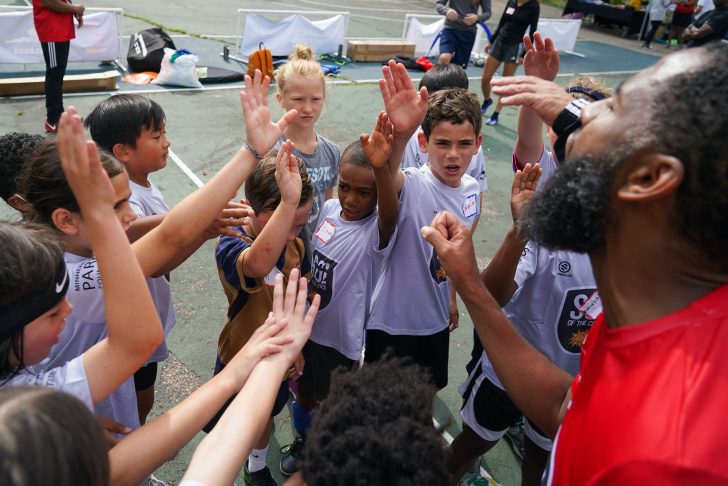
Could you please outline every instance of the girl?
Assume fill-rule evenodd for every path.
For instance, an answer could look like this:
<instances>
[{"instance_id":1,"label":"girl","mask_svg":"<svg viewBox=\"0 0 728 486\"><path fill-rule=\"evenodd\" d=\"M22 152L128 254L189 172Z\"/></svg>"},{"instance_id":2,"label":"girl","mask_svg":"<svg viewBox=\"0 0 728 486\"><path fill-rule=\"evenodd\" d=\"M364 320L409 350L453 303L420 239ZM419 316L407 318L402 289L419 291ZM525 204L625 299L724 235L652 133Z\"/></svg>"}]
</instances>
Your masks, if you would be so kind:
<instances>
[{"instance_id":1,"label":"girl","mask_svg":"<svg viewBox=\"0 0 728 486\"><path fill-rule=\"evenodd\" d=\"M276 98L281 107L286 110L298 110L298 116L289 124L277 145L278 149L285 140L291 140L295 145L294 155L304 161L309 176L314 187L314 199L310 217L305 228L305 236L306 248L310 256L310 245L324 201L333 198L333 189L337 182L340 150L334 143L319 135L314 128L321 114L325 97L325 79L319 63L315 61L312 48L302 45L296 45L289 61L278 68L275 75L278 88Z\"/></svg>"},{"instance_id":2,"label":"girl","mask_svg":"<svg viewBox=\"0 0 728 486\"><path fill-rule=\"evenodd\" d=\"M272 305L272 285L276 276L282 274L286 280L293 269L300 267L303 275L309 274L310 266L303 239L299 236L309 218L313 204L314 190L302 161L292 155L294 143L286 139L278 152L269 152L245 184L245 194L255 214L248 223L239 228L242 238L221 236L216 249L216 260L221 283L229 302L228 321L220 334L215 374L225 368L231 358L247 341L256 328L262 325ZM279 392L273 412L268 418L265 430L251 452L245 471L245 484L274 484L270 471L266 465L267 451L274 416L281 412L288 399L287 382L279 383ZM302 373L304 359L299 355L289 376L296 378ZM209 432L216 423L215 418L205 429Z\"/></svg>"},{"instance_id":3,"label":"girl","mask_svg":"<svg viewBox=\"0 0 728 486\"><path fill-rule=\"evenodd\" d=\"M492 102L491 95L491 81L494 74L502 62L504 62L503 77L513 76L517 68L519 57L519 51L522 39L527 29L532 40L537 27L540 10L538 0L508 0L498 26L485 50L489 54L484 65L481 81L481 86L484 97L484 101L481 107L481 112L484 116ZM502 106L499 101L493 114L486 120L486 124L490 126L498 124L499 113Z\"/></svg>"}]
</instances>

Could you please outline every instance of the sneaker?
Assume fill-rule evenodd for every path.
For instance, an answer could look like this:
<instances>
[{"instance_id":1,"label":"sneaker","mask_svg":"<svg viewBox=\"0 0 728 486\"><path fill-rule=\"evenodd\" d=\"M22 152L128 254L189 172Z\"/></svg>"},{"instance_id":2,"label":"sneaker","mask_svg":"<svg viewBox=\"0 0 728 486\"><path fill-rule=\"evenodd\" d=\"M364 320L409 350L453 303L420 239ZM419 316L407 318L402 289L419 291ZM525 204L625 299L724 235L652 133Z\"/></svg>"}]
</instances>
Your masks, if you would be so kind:
<instances>
[{"instance_id":1,"label":"sneaker","mask_svg":"<svg viewBox=\"0 0 728 486\"><path fill-rule=\"evenodd\" d=\"M247 462L246 463L244 468L243 475L244 485L249 486L277 486L277 484L273 478L271 474L270 470L267 466L261 470L254 472L249 472Z\"/></svg>"},{"instance_id":2,"label":"sneaker","mask_svg":"<svg viewBox=\"0 0 728 486\"><path fill-rule=\"evenodd\" d=\"M647 43L643 43L641 47L645 49L654 49L654 47Z\"/></svg>"},{"instance_id":3,"label":"sneaker","mask_svg":"<svg viewBox=\"0 0 728 486\"><path fill-rule=\"evenodd\" d=\"M525 452L524 443L524 426L522 425L519 426L513 425L508 428L504 437L510 444L515 454L520 460L524 459Z\"/></svg>"},{"instance_id":4,"label":"sneaker","mask_svg":"<svg viewBox=\"0 0 728 486\"><path fill-rule=\"evenodd\" d=\"M284 475L289 476L298 471L299 467L298 461L302 458L304 445L304 439L301 437L296 437L292 444L282 447L280 451L282 455L280 461L280 470Z\"/></svg>"},{"instance_id":5,"label":"sneaker","mask_svg":"<svg viewBox=\"0 0 728 486\"><path fill-rule=\"evenodd\" d=\"M485 115L487 111L487 109L491 106L493 102L491 98L489 98L485 100L481 106L481 115Z\"/></svg>"},{"instance_id":6,"label":"sneaker","mask_svg":"<svg viewBox=\"0 0 728 486\"><path fill-rule=\"evenodd\" d=\"M50 124L47 120L44 125L44 129L46 133L56 133L57 129L57 126L55 125Z\"/></svg>"},{"instance_id":7,"label":"sneaker","mask_svg":"<svg viewBox=\"0 0 728 486\"><path fill-rule=\"evenodd\" d=\"M499 122L499 114L495 113L489 117L486 121L486 125L491 126L497 125Z\"/></svg>"}]
</instances>

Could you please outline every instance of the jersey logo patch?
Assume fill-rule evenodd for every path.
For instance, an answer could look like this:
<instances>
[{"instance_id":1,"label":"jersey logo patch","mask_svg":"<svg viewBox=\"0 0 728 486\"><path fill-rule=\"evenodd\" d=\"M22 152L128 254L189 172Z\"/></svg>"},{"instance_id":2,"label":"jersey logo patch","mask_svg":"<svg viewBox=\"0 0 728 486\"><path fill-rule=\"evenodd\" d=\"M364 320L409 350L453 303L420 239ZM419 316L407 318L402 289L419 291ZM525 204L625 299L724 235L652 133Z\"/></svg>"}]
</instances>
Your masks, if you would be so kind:
<instances>
[{"instance_id":1,"label":"jersey logo patch","mask_svg":"<svg viewBox=\"0 0 728 486\"><path fill-rule=\"evenodd\" d=\"M327 257L317 250L314 250L312 269L311 286L309 290L318 293L321 299L320 304L320 309L324 309L330 301L333 293L334 275L334 269L339 263Z\"/></svg>"},{"instance_id":2,"label":"jersey logo patch","mask_svg":"<svg viewBox=\"0 0 728 486\"><path fill-rule=\"evenodd\" d=\"M445 270L440 261L436 253L433 248L433 251L429 266L431 275L434 281L439 284L444 282L447 280L447 276Z\"/></svg>"},{"instance_id":3,"label":"jersey logo patch","mask_svg":"<svg viewBox=\"0 0 728 486\"><path fill-rule=\"evenodd\" d=\"M464 203L462 207L463 216L466 218L469 218L477 214L478 210L477 205L477 198L475 194L468 196Z\"/></svg>"},{"instance_id":4,"label":"jersey logo patch","mask_svg":"<svg viewBox=\"0 0 728 486\"><path fill-rule=\"evenodd\" d=\"M309 224L316 222L318 219L320 210L320 206L319 202L315 197L312 205L312 209L307 222Z\"/></svg>"},{"instance_id":5,"label":"jersey logo patch","mask_svg":"<svg viewBox=\"0 0 728 486\"><path fill-rule=\"evenodd\" d=\"M335 233L335 225L327 219L321 224L315 234L315 237L325 244L329 242L333 237Z\"/></svg>"},{"instance_id":6,"label":"jersey logo patch","mask_svg":"<svg viewBox=\"0 0 728 486\"><path fill-rule=\"evenodd\" d=\"M577 288L566 290L556 328L557 338L564 351L575 354L580 353L583 343L588 331L593 325L594 319L588 316L584 311L589 302L596 293L596 288Z\"/></svg>"},{"instance_id":7,"label":"jersey logo patch","mask_svg":"<svg viewBox=\"0 0 728 486\"><path fill-rule=\"evenodd\" d=\"M276 275L283 273L276 267L275 267L265 276L264 280L265 284L270 287L274 287L275 285L275 281Z\"/></svg>"}]
</instances>

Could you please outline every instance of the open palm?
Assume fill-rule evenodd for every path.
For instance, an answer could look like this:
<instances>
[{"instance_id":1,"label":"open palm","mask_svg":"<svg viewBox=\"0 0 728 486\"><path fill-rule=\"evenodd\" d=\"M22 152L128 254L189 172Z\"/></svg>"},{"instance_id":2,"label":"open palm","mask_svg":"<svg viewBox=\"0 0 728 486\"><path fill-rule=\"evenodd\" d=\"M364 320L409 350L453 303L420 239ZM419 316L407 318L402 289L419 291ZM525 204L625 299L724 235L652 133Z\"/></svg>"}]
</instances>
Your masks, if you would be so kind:
<instances>
[{"instance_id":1,"label":"open palm","mask_svg":"<svg viewBox=\"0 0 728 486\"><path fill-rule=\"evenodd\" d=\"M524 166L523 170L517 171L513 181L511 198L510 202L512 214L514 222L519 220L525 205L535 194L542 170L539 164L533 165L529 163Z\"/></svg>"},{"instance_id":2,"label":"open palm","mask_svg":"<svg viewBox=\"0 0 728 486\"><path fill-rule=\"evenodd\" d=\"M539 32L535 32L533 44L527 34L524 38L524 46L526 54L523 61L525 74L547 80L552 81L556 78L560 67L560 61L558 52L555 48L553 42L550 37L542 38Z\"/></svg>"}]
</instances>

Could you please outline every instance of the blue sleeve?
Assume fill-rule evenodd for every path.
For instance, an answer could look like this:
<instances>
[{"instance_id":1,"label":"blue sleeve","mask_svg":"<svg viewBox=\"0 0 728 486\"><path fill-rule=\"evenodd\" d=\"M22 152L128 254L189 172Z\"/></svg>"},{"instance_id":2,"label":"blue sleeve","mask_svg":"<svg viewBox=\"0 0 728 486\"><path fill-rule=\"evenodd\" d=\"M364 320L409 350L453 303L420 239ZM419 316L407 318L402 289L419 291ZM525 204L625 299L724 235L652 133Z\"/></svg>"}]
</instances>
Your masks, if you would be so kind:
<instances>
[{"instance_id":1,"label":"blue sleeve","mask_svg":"<svg viewBox=\"0 0 728 486\"><path fill-rule=\"evenodd\" d=\"M218 269L222 270L226 282L238 290L243 291L244 289L241 281L241 277L245 279L246 283L245 288L255 287L255 279L245 277L242 273L242 269L238 270L238 260L243 251L251 246L253 242L238 237L222 236L219 237L215 252L216 262Z\"/></svg>"}]
</instances>

